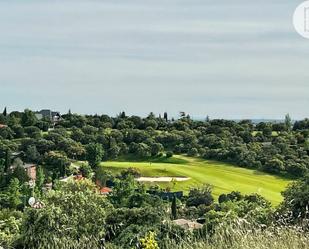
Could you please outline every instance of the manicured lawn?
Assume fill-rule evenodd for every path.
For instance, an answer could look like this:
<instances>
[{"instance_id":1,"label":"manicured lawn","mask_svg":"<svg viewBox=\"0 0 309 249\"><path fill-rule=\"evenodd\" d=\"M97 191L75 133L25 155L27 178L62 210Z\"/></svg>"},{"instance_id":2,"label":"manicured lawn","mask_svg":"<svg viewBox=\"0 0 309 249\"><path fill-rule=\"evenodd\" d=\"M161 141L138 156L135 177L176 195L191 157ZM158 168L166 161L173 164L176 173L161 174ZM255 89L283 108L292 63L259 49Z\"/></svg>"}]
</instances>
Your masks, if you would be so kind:
<instances>
[{"instance_id":1,"label":"manicured lawn","mask_svg":"<svg viewBox=\"0 0 309 249\"><path fill-rule=\"evenodd\" d=\"M234 166L224 163L182 156L174 156L173 158L167 159L160 159L152 160L152 162L147 161L136 161L132 160L126 161L113 161L103 162L102 166L116 173L128 167L134 167L139 169L143 176L169 176L173 177L180 176L189 177L190 180L183 182L177 182L175 185L171 183L157 183L162 187L170 187L174 190L183 190L186 192L192 187L208 183L214 187L213 194L216 198L222 193L228 193L234 190L239 191L244 194L254 193L258 193L265 197L275 205L279 204L282 201L281 190L282 192L290 181L281 177L271 175L257 171Z\"/></svg>"}]
</instances>

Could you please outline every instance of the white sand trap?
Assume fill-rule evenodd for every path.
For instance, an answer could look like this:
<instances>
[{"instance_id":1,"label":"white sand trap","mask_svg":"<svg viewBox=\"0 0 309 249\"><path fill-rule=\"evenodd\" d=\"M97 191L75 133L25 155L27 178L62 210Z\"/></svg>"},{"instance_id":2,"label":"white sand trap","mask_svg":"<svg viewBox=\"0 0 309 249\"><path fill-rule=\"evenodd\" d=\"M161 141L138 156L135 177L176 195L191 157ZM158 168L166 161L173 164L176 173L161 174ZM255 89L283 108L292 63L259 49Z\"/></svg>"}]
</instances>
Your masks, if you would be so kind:
<instances>
[{"instance_id":1,"label":"white sand trap","mask_svg":"<svg viewBox=\"0 0 309 249\"><path fill-rule=\"evenodd\" d=\"M136 179L138 180L136 181L143 182L171 182L172 180L179 181L186 181L190 179L191 178L185 177L140 177Z\"/></svg>"}]
</instances>

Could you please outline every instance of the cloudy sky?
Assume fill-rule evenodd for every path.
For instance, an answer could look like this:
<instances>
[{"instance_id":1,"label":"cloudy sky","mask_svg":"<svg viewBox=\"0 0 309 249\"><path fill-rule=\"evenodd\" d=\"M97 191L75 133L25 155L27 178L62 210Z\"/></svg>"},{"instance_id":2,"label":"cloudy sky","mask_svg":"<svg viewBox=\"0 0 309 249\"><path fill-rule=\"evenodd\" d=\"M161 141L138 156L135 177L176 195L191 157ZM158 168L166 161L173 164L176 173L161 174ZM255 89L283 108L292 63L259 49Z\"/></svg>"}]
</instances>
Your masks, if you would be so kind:
<instances>
[{"instance_id":1,"label":"cloudy sky","mask_svg":"<svg viewBox=\"0 0 309 249\"><path fill-rule=\"evenodd\" d=\"M22 110L27 107L33 109L49 108L65 112L70 108L73 112L84 113L99 113L116 114L124 109L129 114L145 115L151 111L158 113L166 111L176 116L179 111L186 111L194 117L204 117L208 114L211 118L280 118L288 112L294 118L309 117L309 41L299 36L294 30L292 23L293 12L301 1L281 0L261 0L257 1L239 0L109 0L0 0L0 109L7 105L10 110Z\"/></svg>"}]
</instances>

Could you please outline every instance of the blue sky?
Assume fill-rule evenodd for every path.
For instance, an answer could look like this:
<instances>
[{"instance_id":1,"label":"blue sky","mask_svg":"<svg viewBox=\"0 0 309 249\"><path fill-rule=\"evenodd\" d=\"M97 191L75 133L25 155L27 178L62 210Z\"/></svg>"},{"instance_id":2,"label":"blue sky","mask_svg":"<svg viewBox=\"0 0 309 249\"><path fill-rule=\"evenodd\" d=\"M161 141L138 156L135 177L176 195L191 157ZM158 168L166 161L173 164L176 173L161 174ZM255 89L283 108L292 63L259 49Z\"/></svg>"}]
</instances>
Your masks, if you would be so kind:
<instances>
[{"instance_id":1,"label":"blue sky","mask_svg":"<svg viewBox=\"0 0 309 249\"><path fill-rule=\"evenodd\" d=\"M33 109L50 108L64 112L70 108L73 112L84 113L99 113L116 114L124 109L129 114L145 115L151 111L159 113L166 111L175 116L180 111L186 111L195 117L232 118L280 118L289 112L293 118L309 117L309 41L299 36L292 27L292 16L296 6L302 1L280 0L261 0L257 1L231 0L214 1L206 0L83 0L0 0L0 108L8 106L9 110L22 110L27 107Z\"/></svg>"}]
</instances>

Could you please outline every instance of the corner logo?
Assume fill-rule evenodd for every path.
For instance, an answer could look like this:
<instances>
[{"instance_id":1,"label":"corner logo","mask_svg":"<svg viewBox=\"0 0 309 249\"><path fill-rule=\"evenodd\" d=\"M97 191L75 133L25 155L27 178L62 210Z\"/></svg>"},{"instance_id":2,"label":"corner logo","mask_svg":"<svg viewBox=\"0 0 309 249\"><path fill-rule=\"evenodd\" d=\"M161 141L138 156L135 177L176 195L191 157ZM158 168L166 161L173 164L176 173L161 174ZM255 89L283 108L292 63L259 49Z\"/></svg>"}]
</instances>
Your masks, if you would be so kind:
<instances>
[{"instance_id":1,"label":"corner logo","mask_svg":"<svg viewBox=\"0 0 309 249\"><path fill-rule=\"evenodd\" d=\"M303 37L309 39L309 1L304 1L306 2L301 3L296 9L294 13L293 20L294 27L297 32L298 33Z\"/></svg>"}]
</instances>

